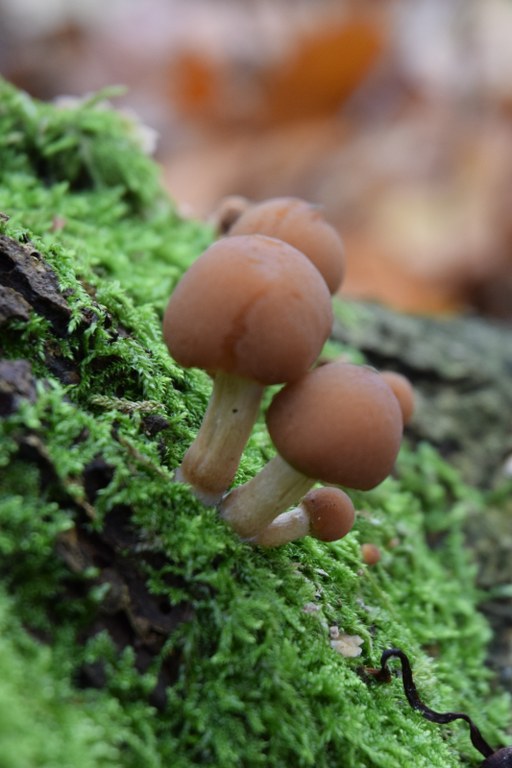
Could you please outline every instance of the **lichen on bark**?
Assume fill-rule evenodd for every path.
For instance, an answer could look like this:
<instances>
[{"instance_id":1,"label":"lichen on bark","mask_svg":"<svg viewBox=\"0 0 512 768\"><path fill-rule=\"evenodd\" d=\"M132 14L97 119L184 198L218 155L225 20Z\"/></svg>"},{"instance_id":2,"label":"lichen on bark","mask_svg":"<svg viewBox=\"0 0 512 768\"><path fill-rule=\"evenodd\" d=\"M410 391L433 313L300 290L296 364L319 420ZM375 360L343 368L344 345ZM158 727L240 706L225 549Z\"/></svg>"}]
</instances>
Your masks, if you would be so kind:
<instances>
[{"instance_id":1,"label":"lichen on bark","mask_svg":"<svg viewBox=\"0 0 512 768\"><path fill-rule=\"evenodd\" d=\"M313 766L449 768L460 764L459 754L474 756L463 732L442 733L402 705L400 686L372 687L357 673L360 665L375 662L384 646L401 645L414 659L417 679L433 707L471 710L491 743L500 743L510 722L509 698L492 690L490 674L482 667L490 632L479 611L474 565L463 544L463 523L471 511L483 511L483 497L427 443L404 447L394 477L369 494L352 494L359 513L355 528L341 543L325 544L309 539L268 552L240 542L213 510L202 507L184 486L172 483L172 474L199 425L211 387L204 373L181 370L167 355L159 329L166 298L182 272L212 238L207 226L180 218L158 184L156 166L138 149L135 125L97 99L67 107L39 104L2 82L0 86L0 330L1 334L0 443L0 591L1 661L7 671L0 676L0 747L6 767L67 765L102 766ZM261 421L256 425L235 481L239 484L254 474L273 452ZM345 658L331 645L329 627L363 640L361 658ZM382 561L372 569L363 564L359 547L366 540L382 548ZM329 350L342 351L335 340Z\"/></svg>"}]
</instances>

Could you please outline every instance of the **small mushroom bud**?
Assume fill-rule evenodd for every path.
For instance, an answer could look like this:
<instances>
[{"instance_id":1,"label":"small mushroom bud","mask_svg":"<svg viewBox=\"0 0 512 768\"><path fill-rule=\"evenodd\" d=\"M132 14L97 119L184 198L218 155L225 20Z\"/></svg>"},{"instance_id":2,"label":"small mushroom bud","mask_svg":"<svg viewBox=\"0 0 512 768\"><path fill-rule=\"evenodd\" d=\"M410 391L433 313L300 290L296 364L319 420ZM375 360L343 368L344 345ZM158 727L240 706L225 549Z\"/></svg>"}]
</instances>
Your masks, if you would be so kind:
<instances>
[{"instance_id":1,"label":"small mushroom bud","mask_svg":"<svg viewBox=\"0 0 512 768\"><path fill-rule=\"evenodd\" d=\"M403 375L393 371L381 371L381 375L392 390L398 400L402 413L404 425L408 424L412 417L414 409L414 391L411 382Z\"/></svg>"},{"instance_id":2,"label":"small mushroom bud","mask_svg":"<svg viewBox=\"0 0 512 768\"><path fill-rule=\"evenodd\" d=\"M332 311L329 293L319 273L302 253L284 242L261 235L224 238L216 242L197 259L178 284L170 299L163 319L163 336L171 355L183 366L203 368L214 376L213 393L198 435L186 453L174 479L190 484L198 497L206 504L216 504L233 480L243 450L257 415L264 386L296 380L313 364L330 332L332 324Z\"/></svg>"},{"instance_id":3,"label":"small mushroom bud","mask_svg":"<svg viewBox=\"0 0 512 768\"><path fill-rule=\"evenodd\" d=\"M344 251L341 239L336 230L326 221L318 207L300 199L291 197L271 199L248 207L234 222L227 235L236 235L260 233L285 241L298 249L308 257L322 275L331 293L336 293L340 286L344 277L345 263Z\"/></svg>"},{"instance_id":4,"label":"small mushroom bud","mask_svg":"<svg viewBox=\"0 0 512 768\"><path fill-rule=\"evenodd\" d=\"M365 564L369 566L373 566L380 562L381 558L381 551L377 545L368 542L361 545L361 553L362 559Z\"/></svg>"},{"instance_id":5,"label":"small mushroom bud","mask_svg":"<svg viewBox=\"0 0 512 768\"><path fill-rule=\"evenodd\" d=\"M316 368L278 392L268 410L266 419L269 432L278 453L252 480L230 492L221 503L221 514L241 536L249 538L257 534L282 512L292 506L309 491L316 481L367 491L383 481L391 471L399 450L402 433L402 418L397 399L379 374L371 368L340 362L332 362Z\"/></svg>"},{"instance_id":6,"label":"small mushroom bud","mask_svg":"<svg viewBox=\"0 0 512 768\"><path fill-rule=\"evenodd\" d=\"M353 527L355 516L355 511L350 497L339 489L331 487L325 487L312 490L306 494L297 507L287 511L275 518L272 523L255 536L251 543L265 547L275 547L304 537L308 535L326 542L335 541L344 537Z\"/></svg>"}]
</instances>

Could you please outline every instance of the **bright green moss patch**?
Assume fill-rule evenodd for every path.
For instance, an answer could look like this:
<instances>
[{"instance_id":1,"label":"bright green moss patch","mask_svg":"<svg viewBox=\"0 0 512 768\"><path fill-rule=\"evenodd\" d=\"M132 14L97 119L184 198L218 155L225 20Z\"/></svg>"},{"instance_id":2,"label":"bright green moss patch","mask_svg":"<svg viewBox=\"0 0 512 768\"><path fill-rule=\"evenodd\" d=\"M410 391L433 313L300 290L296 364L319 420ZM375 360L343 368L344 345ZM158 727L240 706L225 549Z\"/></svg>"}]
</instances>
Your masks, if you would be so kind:
<instances>
[{"instance_id":1,"label":"bright green moss patch","mask_svg":"<svg viewBox=\"0 0 512 768\"><path fill-rule=\"evenodd\" d=\"M473 715L491 743L499 744L510 721L510 701L491 692L489 675L482 666L490 630L475 608L480 598L474 587L474 569L463 547L462 523L468 513L483 508L483 501L427 444L414 452L404 446L396 475L370 494L352 494L359 513L354 531L342 542L326 545L310 539L268 552L245 545L171 477L202 418L209 391L208 377L200 372L184 372L168 358L160 334L160 318L168 295L180 274L208 242L212 234L202 225L181 220L158 186L156 169L138 147L135 126L96 102L65 109L34 103L5 84L0 86L0 209L11 218L1 224L2 233L19 244L29 240L58 277L65 305L46 317L45 310L33 311L28 320L12 318L1 327L3 359L31 361L35 395L19 401L0 422L0 744L3 766L119 766L152 768L313 766L450 768L461 764L461 754L478 763L462 724L445 729L427 723L407 707L398 681L387 687L368 683L357 673L360 665L375 665L382 649L397 644L411 654L419 688L431 707L464 710ZM272 452L264 427L256 426L236 480L252 476ZM362 638L362 656L350 660L330 646L335 632ZM361 563L360 542L379 544L383 554L380 564L370 569Z\"/></svg>"}]
</instances>

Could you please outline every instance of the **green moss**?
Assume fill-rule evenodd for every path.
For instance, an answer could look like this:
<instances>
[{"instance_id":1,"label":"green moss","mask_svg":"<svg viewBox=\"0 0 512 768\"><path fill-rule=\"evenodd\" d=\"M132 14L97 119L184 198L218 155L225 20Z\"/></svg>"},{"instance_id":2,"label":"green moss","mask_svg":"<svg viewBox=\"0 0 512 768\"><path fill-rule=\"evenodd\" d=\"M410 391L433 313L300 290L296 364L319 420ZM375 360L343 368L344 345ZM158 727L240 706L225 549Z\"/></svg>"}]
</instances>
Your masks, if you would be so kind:
<instances>
[{"instance_id":1,"label":"green moss","mask_svg":"<svg viewBox=\"0 0 512 768\"><path fill-rule=\"evenodd\" d=\"M35 766L39 768L53 768L57 765L67 768L75 768L79 765L85 768L109 767L119 765L122 740L126 738L123 712L116 700L91 696L86 692L79 693L70 686L68 677L58 665L51 648L31 639L20 626L16 609L3 591L0 596L0 740L2 751L2 764L11 768L24 768ZM117 734L110 733L113 720L117 723Z\"/></svg>"},{"instance_id":2,"label":"green moss","mask_svg":"<svg viewBox=\"0 0 512 768\"><path fill-rule=\"evenodd\" d=\"M480 596L474 586L474 568L463 546L462 524L467 514L483 509L484 501L427 445L402 451L396 477L369 494L352 494L360 512L354 531L341 542L326 545L310 539L268 552L246 546L227 529L214 510L207 510L170 477L200 422L209 392L208 378L199 371L184 372L168 358L160 334L160 314L178 277L212 237L206 226L180 219L157 183L157 170L137 147L133 125L95 100L65 110L35 103L5 84L0 84L0 207L11 219L1 222L2 232L23 243L28 237L57 274L71 311L66 334L57 334L45 319L33 314L29 322L11 321L5 329L4 357L30 359L38 384L37 397L0 422L0 627L0 747L4 766L192 766L312 766L449 768L460 764L459 753L476 758L462 725L447 730L428 724L406 706L398 680L389 686L370 685L357 674L360 664L375 664L382 649L396 644L411 653L419 685L431 707L466 710L475 716L490 742L498 744L510 719L508 698L491 694L491 678L482 666L490 630L476 609ZM62 549L81 514L92 536L118 510L125 510L146 551L165 553L165 559L145 563L149 592L184 614L144 672L137 671L134 647L118 648L106 631L87 633L102 609L105 593L96 567L72 568ZM252 476L273 451L261 422L254 430L236 480ZM329 627L363 638L362 657L348 660L330 647ZM167 690L167 703L157 710L149 703L161 666L171 659L175 675ZM77 686L82 666L100 663L105 674L101 689ZM108 479L91 495L86 473L98 456L109 469ZM361 563L361 541L372 541L382 548L382 563L371 569ZM147 414L165 417L165 429L155 434L147 428ZM68 364L76 375L70 381L54 372ZM347 352L331 341L328 353Z\"/></svg>"}]
</instances>

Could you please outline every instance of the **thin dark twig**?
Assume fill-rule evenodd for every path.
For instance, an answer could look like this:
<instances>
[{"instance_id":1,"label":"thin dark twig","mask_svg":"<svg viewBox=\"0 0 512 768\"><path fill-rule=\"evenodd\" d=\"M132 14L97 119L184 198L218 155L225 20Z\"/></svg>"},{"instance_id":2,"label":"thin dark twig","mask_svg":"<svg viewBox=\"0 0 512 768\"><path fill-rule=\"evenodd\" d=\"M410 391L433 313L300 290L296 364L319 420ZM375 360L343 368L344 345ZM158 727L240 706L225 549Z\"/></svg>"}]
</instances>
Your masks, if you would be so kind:
<instances>
[{"instance_id":1,"label":"thin dark twig","mask_svg":"<svg viewBox=\"0 0 512 768\"><path fill-rule=\"evenodd\" d=\"M402 668L402 678L405 695L411 707L421 713L427 720L441 724L447 724L459 719L464 720L469 726L472 745L485 757L491 757L495 752L486 741L479 730L467 714L454 712L439 713L429 708L421 701L414 683L409 659L403 651L395 648L383 651L381 658L381 668L377 674L383 679L389 676L389 672L387 668L387 661L394 656L400 660Z\"/></svg>"}]
</instances>

